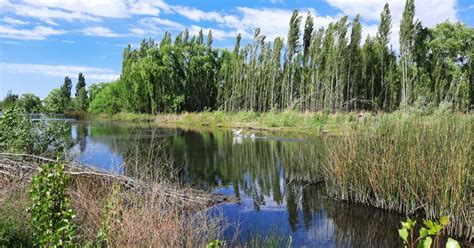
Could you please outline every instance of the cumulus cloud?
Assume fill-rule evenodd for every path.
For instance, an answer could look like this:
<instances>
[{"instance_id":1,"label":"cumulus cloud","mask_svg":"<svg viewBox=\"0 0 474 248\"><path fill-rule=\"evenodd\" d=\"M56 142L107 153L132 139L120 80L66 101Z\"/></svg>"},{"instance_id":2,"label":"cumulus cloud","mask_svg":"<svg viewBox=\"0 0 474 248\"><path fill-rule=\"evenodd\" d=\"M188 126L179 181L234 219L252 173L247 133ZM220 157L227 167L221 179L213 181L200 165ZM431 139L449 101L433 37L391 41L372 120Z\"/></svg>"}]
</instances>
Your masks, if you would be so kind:
<instances>
[{"instance_id":1,"label":"cumulus cloud","mask_svg":"<svg viewBox=\"0 0 474 248\"><path fill-rule=\"evenodd\" d=\"M202 21L207 21L216 22L221 29L214 29L216 34L220 32L222 38L229 36L235 37L239 33L241 33L243 37L249 39L253 37L254 30L257 28L261 29L262 34L266 35L268 39L273 39L277 37L286 37L288 32L289 24L288 24L293 11L288 9L276 8L259 8L237 7L238 15L224 14L212 11L213 12L207 12L194 8L180 6L171 8L179 14L189 19L197 22ZM305 15L308 11L311 12L315 21L315 27L325 26L336 19L329 16L321 16L313 9L301 9L299 13ZM191 27L195 29L197 26ZM230 30L231 31L224 31L222 30Z\"/></svg>"},{"instance_id":2,"label":"cumulus cloud","mask_svg":"<svg viewBox=\"0 0 474 248\"><path fill-rule=\"evenodd\" d=\"M386 2L389 4L392 17L392 36L391 43L394 48L398 48L399 32L399 27L406 1L394 0L327 0L328 4L340 10L345 15L354 16L360 13L364 26L364 34L376 35L377 30L374 23L378 23L381 13ZM448 20L453 21L457 21L456 0L417 0L415 3L415 9L416 13L415 18L421 20L424 26L431 27L440 22Z\"/></svg>"},{"instance_id":3,"label":"cumulus cloud","mask_svg":"<svg viewBox=\"0 0 474 248\"><path fill-rule=\"evenodd\" d=\"M221 29L211 28L205 28L195 25L193 25L189 27L189 31L191 35L197 35L201 29L203 30L203 34L206 35L207 35L210 30L212 31L212 35L214 39L219 40L221 40L229 38L235 38L238 34L238 32L236 31L226 31Z\"/></svg>"},{"instance_id":4,"label":"cumulus cloud","mask_svg":"<svg viewBox=\"0 0 474 248\"><path fill-rule=\"evenodd\" d=\"M93 27L88 27L81 30L81 32L85 35L90 36L109 37L118 37L122 36L122 35L115 33L111 30L108 28L100 26L97 26Z\"/></svg>"},{"instance_id":5,"label":"cumulus cloud","mask_svg":"<svg viewBox=\"0 0 474 248\"><path fill-rule=\"evenodd\" d=\"M61 35L66 33L66 31L62 30L57 30L50 27L42 26L37 26L32 29L17 29L13 27L9 26L0 25L0 37L11 38L16 39L39 40L43 40L49 36L52 35Z\"/></svg>"},{"instance_id":6,"label":"cumulus cloud","mask_svg":"<svg viewBox=\"0 0 474 248\"><path fill-rule=\"evenodd\" d=\"M11 72L26 73L34 73L39 74L56 76L75 75L81 72L89 79L102 80L106 80L110 81L115 80L119 77L119 74L114 74L112 70L92 67L85 66L65 65L32 64L6 63L0 63L0 70L3 70Z\"/></svg>"},{"instance_id":7,"label":"cumulus cloud","mask_svg":"<svg viewBox=\"0 0 474 248\"><path fill-rule=\"evenodd\" d=\"M203 11L196 8L189 7L185 6L176 6L171 8L179 14L185 17L194 21L214 21L220 23L224 22L224 17L219 13L214 11L208 12Z\"/></svg>"}]
</instances>

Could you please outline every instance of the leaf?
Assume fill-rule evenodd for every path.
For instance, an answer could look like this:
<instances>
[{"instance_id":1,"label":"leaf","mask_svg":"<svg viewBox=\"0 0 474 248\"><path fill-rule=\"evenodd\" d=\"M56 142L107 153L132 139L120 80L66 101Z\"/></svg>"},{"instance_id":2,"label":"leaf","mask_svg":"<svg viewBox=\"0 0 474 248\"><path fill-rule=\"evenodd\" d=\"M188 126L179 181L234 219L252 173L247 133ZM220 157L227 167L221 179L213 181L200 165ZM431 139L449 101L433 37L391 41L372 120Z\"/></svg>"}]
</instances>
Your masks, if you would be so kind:
<instances>
[{"instance_id":1,"label":"leaf","mask_svg":"<svg viewBox=\"0 0 474 248\"><path fill-rule=\"evenodd\" d=\"M406 242L407 242L408 232L408 230L404 228L398 230L399 234L399 235L402 239L403 240Z\"/></svg>"},{"instance_id":2,"label":"leaf","mask_svg":"<svg viewBox=\"0 0 474 248\"><path fill-rule=\"evenodd\" d=\"M403 222L402 220L401 225L402 223L402 228L405 229L410 229L410 225L408 221L407 222Z\"/></svg>"},{"instance_id":3,"label":"leaf","mask_svg":"<svg viewBox=\"0 0 474 248\"><path fill-rule=\"evenodd\" d=\"M446 248L461 248L460 244L456 240L452 238L448 238L448 240L446 244Z\"/></svg>"},{"instance_id":4,"label":"leaf","mask_svg":"<svg viewBox=\"0 0 474 248\"><path fill-rule=\"evenodd\" d=\"M432 243L432 239L431 237L427 237L427 238L420 240L420 241L417 246L417 248L430 248Z\"/></svg>"},{"instance_id":5,"label":"leaf","mask_svg":"<svg viewBox=\"0 0 474 248\"><path fill-rule=\"evenodd\" d=\"M449 221L448 222L448 217L446 216L444 216L440 218L440 223L443 225L447 225Z\"/></svg>"},{"instance_id":6,"label":"leaf","mask_svg":"<svg viewBox=\"0 0 474 248\"><path fill-rule=\"evenodd\" d=\"M423 227L424 228L421 228L419 232L420 234L420 238L424 238L428 236L429 234L429 233L428 229L427 229Z\"/></svg>"}]
</instances>

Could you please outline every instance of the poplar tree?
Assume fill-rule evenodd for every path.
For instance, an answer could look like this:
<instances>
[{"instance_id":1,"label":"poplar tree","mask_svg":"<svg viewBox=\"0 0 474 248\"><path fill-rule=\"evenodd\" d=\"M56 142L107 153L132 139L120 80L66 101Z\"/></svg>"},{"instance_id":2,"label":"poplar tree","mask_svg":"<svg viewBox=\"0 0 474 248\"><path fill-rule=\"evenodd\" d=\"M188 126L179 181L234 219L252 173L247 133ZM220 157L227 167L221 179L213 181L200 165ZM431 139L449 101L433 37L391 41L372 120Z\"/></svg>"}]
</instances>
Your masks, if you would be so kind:
<instances>
[{"instance_id":1,"label":"poplar tree","mask_svg":"<svg viewBox=\"0 0 474 248\"><path fill-rule=\"evenodd\" d=\"M402 91L401 96L401 104L406 110L406 106L411 103L410 97L412 88L412 76L410 71L413 63L413 49L415 30L414 20L415 10L414 0L406 0L405 7L403 12L402 19L400 25L400 54L401 76Z\"/></svg>"},{"instance_id":2,"label":"poplar tree","mask_svg":"<svg viewBox=\"0 0 474 248\"><path fill-rule=\"evenodd\" d=\"M380 63L381 61L380 70L380 85L383 90L380 93L380 97L382 100L384 109L388 110L390 103L390 86L386 84L390 82L387 79L388 63L389 59L388 57L390 52L388 47L390 40L390 36L392 25L392 21L388 2L386 3L382 12L380 16L380 23L378 27L377 38L378 45L379 49Z\"/></svg>"}]
</instances>

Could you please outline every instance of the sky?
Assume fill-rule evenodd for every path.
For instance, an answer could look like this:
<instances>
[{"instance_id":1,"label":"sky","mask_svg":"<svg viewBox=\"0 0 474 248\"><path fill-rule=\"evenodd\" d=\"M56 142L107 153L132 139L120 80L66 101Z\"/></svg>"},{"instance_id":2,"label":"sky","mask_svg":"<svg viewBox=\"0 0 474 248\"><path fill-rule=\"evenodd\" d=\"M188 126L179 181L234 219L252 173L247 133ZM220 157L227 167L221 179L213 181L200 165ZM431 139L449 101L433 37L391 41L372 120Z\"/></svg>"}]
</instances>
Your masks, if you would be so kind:
<instances>
[{"instance_id":1,"label":"sky","mask_svg":"<svg viewBox=\"0 0 474 248\"><path fill-rule=\"evenodd\" d=\"M398 49L399 25L405 1L400 0L212 0L20 0L0 0L0 98L4 97L10 89L14 94L33 93L43 98L54 88L58 88L63 83L65 75L71 77L75 85L78 72L83 72L88 85L93 83L113 81L120 76L123 49L129 44L136 48L143 38L161 39L165 31L170 31L173 36L187 28L191 34L197 34L202 27L206 35L209 29L213 32L214 46L231 49L238 33L242 34L244 44L250 42L254 29L260 27L267 40L272 40L278 36L286 37L288 30L288 23L293 10L297 8L304 17L310 11L314 18L316 27L325 26L345 15L352 17L360 13L363 26L363 35L375 35L383 5L388 2L391 10L393 22L391 43L394 50ZM416 16L426 26L431 27L442 21L459 21L474 27L474 0L415 0Z\"/></svg>"}]
</instances>

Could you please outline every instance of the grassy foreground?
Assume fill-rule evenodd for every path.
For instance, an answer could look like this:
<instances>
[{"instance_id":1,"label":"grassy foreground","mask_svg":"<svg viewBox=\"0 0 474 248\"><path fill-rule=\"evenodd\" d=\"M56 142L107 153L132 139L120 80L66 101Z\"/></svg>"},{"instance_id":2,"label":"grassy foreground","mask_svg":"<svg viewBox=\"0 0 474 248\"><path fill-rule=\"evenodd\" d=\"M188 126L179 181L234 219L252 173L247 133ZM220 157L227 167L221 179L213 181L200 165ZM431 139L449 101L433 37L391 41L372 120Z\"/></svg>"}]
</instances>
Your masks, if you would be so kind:
<instances>
[{"instance_id":1,"label":"grassy foreground","mask_svg":"<svg viewBox=\"0 0 474 248\"><path fill-rule=\"evenodd\" d=\"M185 188L176 183L159 180L150 181L144 178L132 178L87 169L68 164L67 172L69 179L66 188L66 194L72 209L76 213L72 220L74 228L72 242L76 245L82 247L203 247L220 236L223 228L220 216L209 217L206 210L212 202L209 194ZM37 169L42 162L20 159L14 155L2 155L0 157L0 247L32 247L37 245L37 236L52 235L35 231L35 224L39 222L29 210L34 206L46 206L31 197L31 193L34 189L30 186L31 177L37 175ZM48 201L49 198L41 198L40 201ZM54 202L55 206L62 203ZM56 172L48 176L55 176Z\"/></svg>"}]
</instances>

